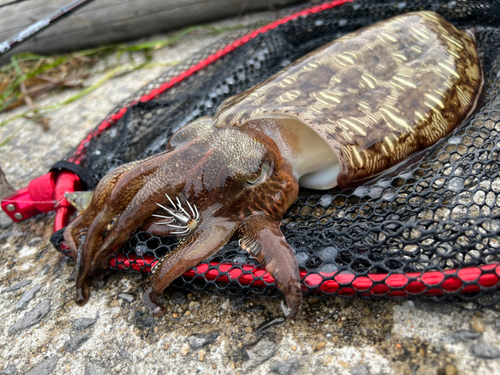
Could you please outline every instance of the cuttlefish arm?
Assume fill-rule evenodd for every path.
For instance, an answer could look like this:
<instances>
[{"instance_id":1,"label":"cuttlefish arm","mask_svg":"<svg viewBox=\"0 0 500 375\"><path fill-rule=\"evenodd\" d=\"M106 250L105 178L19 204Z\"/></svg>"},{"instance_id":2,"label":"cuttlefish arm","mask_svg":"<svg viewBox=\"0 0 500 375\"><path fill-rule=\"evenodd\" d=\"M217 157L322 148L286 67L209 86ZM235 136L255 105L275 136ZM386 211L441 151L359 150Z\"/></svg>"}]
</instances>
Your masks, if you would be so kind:
<instances>
[{"instance_id":1,"label":"cuttlefish arm","mask_svg":"<svg viewBox=\"0 0 500 375\"><path fill-rule=\"evenodd\" d=\"M204 260L215 253L227 243L235 232L237 227L237 223L226 218L214 218L212 217L204 220L195 232L184 241L177 248L160 260L152 269L151 286L146 289L143 294L142 299L145 305L150 308L154 315L160 315L164 313L165 309L162 304L157 299L169 285L186 271L196 266Z\"/></svg>"},{"instance_id":2,"label":"cuttlefish arm","mask_svg":"<svg viewBox=\"0 0 500 375\"><path fill-rule=\"evenodd\" d=\"M103 211L107 206L107 202L110 195L115 186L122 177L144 162L145 161L135 161L123 165L117 168L108 174L101 180L94 193L90 205L64 230L64 237L68 246L70 253L76 264L76 269L77 303L84 304L88 298L88 286L85 282L87 274L90 269L93 257L93 253L87 251L89 238L93 241L97 241L99 246L102 241L102 234L107 226L118 212L117 209L123 208L129 202L122 199L121 206L116 204L111 206L116 212L108 212L110 218L106 221L102 219L105 214ZM80 236L82 232L86 232L86 239L85 243L81 243ZM94 227L99 227L99 235L95 235Z\"/></svg>"},{"instance_id":3,"label":"cuttlefish arm","mask_svg":"<svg viewBox=\"0 0 500 375\"><path fill-rule=\"evenodd\" d=\"M299 313L302 303L302 297L300 283L300 277L298 265L294 252L285 239L280 229L280 222L265 214L260 214L249 217L243 221L238 229L239 242L240 246L258 260L273 277L279 289L284 293L287 306L282 303L283 310L287 318L292 319Z\"/></svg>"},{"instance_id":4,"label":"cuttlefish arm","mask_svg":"<svg viewBox=\"0 0 500 375\"><path fill-rule=\"evenodd\" d=\"M113 188L119 179L123 177L123 175L130 171L141 163L141 161L134 161L123 165L122 165L112 171L103 177L93 194L91 202L87 209L82 212L76 219L67 226L64 232L64 237L72 258L76 261L82 257L81 250L80 232L84 229L87 229L91 225L95 218L105 205L107 199Z\"/></svg>"},{"instance_id":5,"label":"cuttlefish arm","mask_svg":"<svg viewBox=\"0 0 500 375\"><path fill-rule=\"evenodd\" d=\"M177 196L185 183L185 178L166 166L178 163L187 156L181 156L182 151L192 143L188 142L182 147L168 151L137 162L130 163L113 171L102 180L97 187L90 205L81 215L82 219L64 233L65 239L74 246L78 246L77 238L79 229L88 228L85 242L77 248L76 286L77 294L76 303L82 305L88 301L88 284L101 278L112 257L118 250L130 237L131 233L142 227L144 222L154 214L159 208L157 203L167 204L166 195Z\"/></svg>"}]
</instances>

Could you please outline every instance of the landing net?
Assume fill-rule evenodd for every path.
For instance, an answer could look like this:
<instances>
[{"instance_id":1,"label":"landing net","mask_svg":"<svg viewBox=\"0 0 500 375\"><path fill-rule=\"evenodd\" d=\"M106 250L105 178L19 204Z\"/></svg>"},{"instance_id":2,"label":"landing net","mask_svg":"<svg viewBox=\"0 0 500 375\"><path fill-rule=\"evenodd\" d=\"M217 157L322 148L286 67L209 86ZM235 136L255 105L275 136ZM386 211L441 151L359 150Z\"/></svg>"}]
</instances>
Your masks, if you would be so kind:
<instances>
[{"instance_id":1,"label":"landing net","mask_svg":"<svg viewBox=\"0 0 500 375\"><path fill-rule=\"evenodd\" d=\"M322 191L302 189L298 199L283 218L282 232L295 251L301 271L303 290L305 294L379 296L425 296L459 304L472 309L486 307L499 308L500 262L500 58L500 0L480 1L337 1L307 8L260 28L238 32L199 52L147 85L118 106L65 160L83 167L95 182L118 165L163 151L173 132L198 117L213 115L222 101L263 81L295 60L329 41L360 28L401 13L420 10L436 11L459 28L476 27L479 50L486 76L486 96L483 107L469 120L432 148L424 159L395 176L383 178L354 189ZM176 285L190 289L241 296L280 296L273 280L256 261L234 241L176 281ZM159 238L145 232L137 232L111 263L111 267L129 272L150 272L151 265L176 247L177 240L169 237ZM53 238L54 245L61 250L66 249L59 231Z\"/></svg>"}]
</instances>

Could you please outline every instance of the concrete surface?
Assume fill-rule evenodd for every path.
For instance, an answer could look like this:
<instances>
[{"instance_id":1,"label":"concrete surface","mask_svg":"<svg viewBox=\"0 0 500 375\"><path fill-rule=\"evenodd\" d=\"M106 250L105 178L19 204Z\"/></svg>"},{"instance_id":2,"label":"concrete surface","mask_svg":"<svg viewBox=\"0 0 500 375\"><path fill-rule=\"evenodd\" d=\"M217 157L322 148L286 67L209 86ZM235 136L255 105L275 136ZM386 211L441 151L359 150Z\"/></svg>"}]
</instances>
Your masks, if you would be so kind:
<instances>
[{"instance_id":1,"label":"concrete surface","mask_svg":"<svg viewBox=\"0 0 500 375\"><path fill-rule=\"evenodd\" d=\"M56 251L50 243L53 215L42 215L14 225L0 211L0 374L190 374L194 373L227 374L247 373L306 374L500 374L500 314L490 310L474 313L448 306L419 301L367 300L332 298L324 300L306 298L302 314L295 321L284 321L278 301L263 299L247 301L169 289L165 294L167 314L159 319L151 317L139 297L148 281L144 276L113 273L101 287L92 289L89 303L82 308L74 304L73 264ZM8 144L0 148L0 164L15 188L22 188L33 178L45 173L51 165L60 159L74 146L118 103L159 74L165 68L155 68L136 72L108 82L91 94L50 114L50 130L46 132L29 120L21 119L0 128L0 140L20 131ZM173 47L157 51L155 59L161 61L183 59L222 36L208 36L199 33L185 38ZM76 93L68 91L42 100L41 106L55 104ZM14 112L0 115L0 122L24 110L20 109ZM245 18L248 22L267 17L267 13ZM99 79L99 75L92 75L87 84ZM238 23L242 20L232 20L223 24Z\"/></svg>"}]
</instances>

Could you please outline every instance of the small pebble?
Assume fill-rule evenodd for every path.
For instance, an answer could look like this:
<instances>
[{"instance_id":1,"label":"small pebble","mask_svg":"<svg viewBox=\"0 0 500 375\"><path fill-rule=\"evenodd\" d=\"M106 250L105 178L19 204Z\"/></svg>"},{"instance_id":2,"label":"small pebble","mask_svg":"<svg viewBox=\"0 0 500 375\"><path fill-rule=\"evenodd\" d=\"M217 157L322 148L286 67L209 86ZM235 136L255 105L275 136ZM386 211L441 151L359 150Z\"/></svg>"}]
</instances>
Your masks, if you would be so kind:
<instances>
[{"instance_id":1,"label":"small pebble","mask_svg":"<svg viewBox=\"0 0 500 375\"><path fill-rule=\"evenodd\" d=\"M215 331L210 333L204 334L193 335L187 338L190 347L195 350L200 349L205 346L215 341L219 334L219 333Z\"/></svg>"},{"instance_id":2,"label":"small pebble","mask_svg":"<svg viewBox=\"0 0 500 375\"><path fill-rule=\"evenodd\" d=\"M314 350L317 351L321 350L322 349L326 346L326 342L325 341L321 341L323 342L319 342L315 347Z\"/></svg>"},{"instance_id":3,"label":"small pebble","mask_svg":"<svg viewBox=\"0 0 500 375\"><path fill-rule=\"evenodd\" d=\"M135 317L135 316L134 312L130 312L128 316L127 317L127 322L131 323L132 322L134 321Z\"/></svg>"},{"instance_id":4,"label":"small pebble","mask_svg":"<svg viewBox=\"0 0 500 375\"><path fill-rule=\"evenodd\" d=\"M322 361L325 366L332 362L333 360L333 356L330 354L326 354L323 358L323 360Z\"/></svg>"},{"instance_id":5,"label":"small pebble","mask_svg":"<svg viewBox=\"0 0 500 375\"><path fill-rule=\"evenodd\" d=\"M28 244L29 247L34 247L42 243L43 239L44 238L39 237L35 237L29 241Z\"/></svg>"},{"instance_id":6,"label":"small pebble","mask_svg":"<svg viewBox=\"0 0 500 375\"><path fill-rule=\"evenodd\" d=\"M42 270L42 275L47 275L49 272L51 268L50 265L46 264L46 266L45 264Z\"/></svg>"},{"instance_id":7,"label":"small pebble","mask_svg":"<svg viewBox=\"0 0 500 375\"><path fill-rule=\"evenodd\" d=\"M155 326L155 320L153 316L147 315L145 316L140 316L136 317L134 322L135 326L141 329L151 328L151 327Z\"/></svg>"},{"instance_id":8,"label":"small pebble","mask_svg":"<svg viewBox=\"0 0 500 375\"><path fill-rule=\"evenodd\" d=\"M41 285L38 285L33 287L29 290L24 293L19 300L16 305L16 310L24 310L27 306L29 302L33 299L36 294L42 287Z\"/></svg>"},{"instance_id":9,"label":"small pebble","mask_svg":"<svg viewBox=\"0 0 500 375\"><path fill-rule=\"evenodd\" d=\"M188 353L190 348L189 345L185 345L181 348L180 353L184 356L186 356Z\"/></svg>"},{"instance_id":10,"label":"small pebble","mask_svg":"<svg viewBox=\"0 0 500 375\"><path fill-rule=\"evenodd\" d=\"M492 359L500 357L500 352L497 348L492 346L485 343L475 343L471 345L471 350L473 354L477 357L485 359Z\"/></svg>"},{"instance_id":11,"label":"small pebble","mask_svg":"<svg viewBox=\"0 0 500 375\"><path fill-rule=\"evenodd\" d=\"M104 289L106 285L107 281L107 279L102 279L104 280L99 280L96 285L97 288L100 289Z\"/></svg>"},{"instance_id":12,"label":"small pebble","mask_svg":"<svg viewBox=\"0 0 500 375\"><path fill-rule=\"evenodd\" d=\"M206 351L202 350L201 349L198 353L198 357L199 361L203 362L206 355Z\"/></svg>"},{"instance_id":13,"label":"small pebble","mask_svg":"<svg viewBox=\"0 0 500 375\"><path fill-rule=\"evenodd\" d=\"M228 309L230 304L230 300L228 298L221 306L222 309L226 310Z\"/></svg>"},{"instance_id":14,"label":"small pebble","mask_svg":"<svg viewBox=\"0 0 500 375\"><path fill-rule=\"evenodd\" d=\"M251 349L247 349L247 354L250 359L242 364L242 371L247 372L258 366L262 363L275 355L278 351L278 346L272 342L267 338L263 338Z\"/></svg>"},{"instance_id":15,"label":"small pebble","mask_svg":"<svg viewBox=\"0 0 500 375\"><path fill-rule=\"evenodd\" d=\"M25 280L11 286L7 288L2 290L0 293L6 293L15 291L20 289L27 285L31 284L32 282L31 278L27 280Z\"/></svg>"},{"instance_id":16,"label":"small pebble","mask_svg":"<svg viewBox=\"0 0 500 375\"><path fill-rule=\"evenodd\" d=\"M243 298L232 298L231 300L231 304L234 310L237 311L242 307L243 307L245 303L245 299Z\"/></svg>"},{"instance_id":17,"label":"small pebble","mask_svg":"<svg viewBox=\"0 0 500 375\"><path fill-rule=\"evenodd\" d=\"M184 291L177 289L176 289L171 292L171 298L175 303L180 304L186 302L187 298L186 299L186 294Z\"/></svg>"},{"instance_id":18,"label":"small pebble","mask_svg":"<svg viewBox=\"0 0 500 375\"><path fill-rule=\"evenodd\" d=\"M189 304L189 310L196 310L200 308L200 304L199 302L191 301Z\"/></svg>"},{"instance_id":19,"label":"small pebble","mask_svg":"<svg viewBox=\"0 0 500 375\"><path fill-rule=\"evenodd\" d=\"M481 336L481 333L475 331L469 330L457 330L442 339L443 341L456 342L466 342L477 339Z\"/></svg>"},{"instance_id":20,"label":"small pebble","mask_svg":"<svg viewBox=\"0 0 500 375\"><path fill-rule=\"evenodd\" d=\"M121 357L130 361L133 361L133 357L129 352L124 349L120 349L122 350L119 350L119 354Z\"/></svg>"},{"instance_id":21,"label":"small pebble","mask_svg":"<svg viewBox=\"0 0 500 375\"><path fill-rule=\"evenodd\" d=\"M135 296L132 295L127 293L120 293L116 296L119 298L126 301L127 302L131 303L135 300Z\"/></svg>"},{"instance_id":22,"label":"small pebble","mask_svg":"<svg viewBox=\"0 0 500 375\"><path fill-rule=\"evenodd\" d=\"M0 210L0 228L8 228L13 225L14 222L13 221L3 210ZM5 233L5 236L0 236L0 240L10 237L12 233L12 231Z\"/></svg>"},{"instance_id":23,"label":"small pebble","mask_svg":"<svg viewBox=\"0 0 500 375\"><path fill-rule=\"evenodd\" d=\"M108 374L107 370L101 367L96 364L91 362L87 362L85 366L85 374L83 375L106 375Z\"/></svg>"},{"instance_id":24,"label":"small pebble","mask_svg":"<svg viewBox=\"0 0 500 375\"><path fill-rule=\"evenodd\" d=\"M275 373L281 375L292 375L296 373L300 368L301 367L299 362L297 358L293 358L293 359L278 363L270 367L270 372Z\"/></svg>"},{"instance_id":25,"label":"small pebble","mask_svg":"<svg viewBox=\"0 0 500 375\"><path fill-rule=\"evenodd\" d=\"M17 369L15 365L9 365L0 372L0 374L5 375L16 375L17 371Z\"/></svg>"},{"instance_id":26,"label":"small pebble","mask_svg":"<svg viewBox=\"0 0 500 375\"><path fill-rule=\"evenodd\" d=\"M73 325L73 329L77 331L82 331L90 327L96 323L97 319L87 318L80 318L76 320L75 321Z\"/></svg>"},{"instance_id":27,"label":"small pebble","mask_svg":"<svg viewBox=\"0 0 500 375\"><path fill-rule=\"evenodd\" d=\"M41 302L37 305L29 312L18 321L11 326L8 331L8 335L13 335L38 323L42 320L45 315L49 312L50 308L50 300L46 299Z\"/></svg>"},{"instance_id":28,"label":"small pebble","mask_svg":"<svg viewBox=\"0 0 500 375\"><path fill-rule=\"evenodd\" d=\"M368 370L365 366L360 364L353 369L352 374L353 375L369 375L369 371Z\"/></svg>"},{"instance_id":29,"label":"small pebble","mask_svg":"<svg viewBox=\"0 0 500 375\"><path fill-rule=\"evenodd\" d=\"M67 340L64 344L64 349L68 352L73 352L77 350L87 341L91 338L91 333L85 333L78 335L74 336Z\"/></svg>"},{"instance_id":30,"label":"small pebble","mask_svg":"<svg viewBox=\"0 0 500 375\"><path fill-rule=\"evenodd\" d=\"M455 366L451 364L447 364L444 369L445 373L445 375L455 375L457 374L457 370Z\"/></svg>"},{"instance_id":31,"label":"small pebble","mask_svg":"<svg viewBox=\"0 0 500 375\"><path fill-rule=\"evenodd\" d=\"M308 298L308 300L307 300L309 304L317 304L315 303L319 302L319 298L311 297L312 298Z\"/></svg>"},{"instance_id":32,"label":"small pebble","mask_svg":"<svg viewBox=\"0 0 500 375\"><path fill-rule=\"evenodd\" d=\"M53 356L37 365L28 371L25 375L47 375L51 374L54 370L56 366L59 359L57 356Z\"/></svg>"},{"instance_id":33,"label":"small pebble","mask_svg":"<svg viewBox=\"0 0 500 375\"><path fill-rule=\"evenodd\" d=\"M483 319L477 316L473 316L473 317L470 321L471 328L475 331L478 332L483 332L485 331Z\"/></svg>"}]
</instances>

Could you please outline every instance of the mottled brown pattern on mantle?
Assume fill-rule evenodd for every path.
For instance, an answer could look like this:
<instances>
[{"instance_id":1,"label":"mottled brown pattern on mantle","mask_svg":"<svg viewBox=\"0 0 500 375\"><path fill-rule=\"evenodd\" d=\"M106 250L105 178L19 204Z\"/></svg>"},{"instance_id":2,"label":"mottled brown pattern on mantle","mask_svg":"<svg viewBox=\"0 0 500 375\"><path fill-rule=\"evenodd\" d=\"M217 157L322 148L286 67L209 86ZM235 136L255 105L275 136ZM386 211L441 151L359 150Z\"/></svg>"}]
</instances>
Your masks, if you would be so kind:
<instances>
[{"instance_id":1,"label":"mottled brown pattern on mantle","mask_svg":"<svg viewBox=\"0 0 500 375\"><path fill-rule=\"evenodd\" d=\"M343 187L370 176L375 175L405 159L414 152L429 147L465 120L476 105L475 101L482 86L482 70L471 34L457 29L435 13L421 12L401 15L345 36L304 57L263 83L241 94L228 99L222 104L217 115L217 127L240 126L254 118L273 114L300 119L311 127L331 145L339 157L341 169L337 184Z\"/></svg>"}]
</instances>

